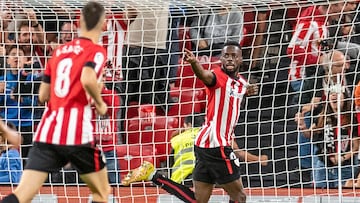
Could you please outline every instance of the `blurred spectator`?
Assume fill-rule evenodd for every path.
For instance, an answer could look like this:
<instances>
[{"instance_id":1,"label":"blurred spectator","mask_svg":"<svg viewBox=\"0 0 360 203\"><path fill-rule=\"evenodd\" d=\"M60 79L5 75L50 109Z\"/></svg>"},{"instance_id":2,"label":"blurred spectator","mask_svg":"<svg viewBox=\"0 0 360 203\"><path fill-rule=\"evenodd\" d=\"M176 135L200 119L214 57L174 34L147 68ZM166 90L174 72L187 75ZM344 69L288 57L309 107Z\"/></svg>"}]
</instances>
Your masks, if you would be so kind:
<instances>
[{"instance_id":1,"label":"blurred spectator","mask_svg":"<svg viewBox=\"0 0 360 203\"><path fill-rule=\"evenodd\" d=\"M1 136L0 137L0 153L1 151L0 160L0 183L19 183L22 173L22 167L21 158L18 149L14 148L11 144L8 144L7 139L6 139ZM16 130L14 125L8 122L8 127L14 130Z\"/></svg>"},{"instance_id":2,"label":"blurred spectator","mask_svg":"<svg viewBox=\"0 0 360 203\"><path fill-rule=\"evenodd\" d=\"M166 52L166 43L168 30L169 8L169 3L165 3L162 5L157 5L155 10L142 6L138 10L138 14L134 21L129 27L127 32L123 54L124 78L125 79L124 88L127 94L128 98L124 103L139 102L142 104L159 104L164 112L168 111L167 105L171 100L168 92L169 88L168 73L168 55Z\"/></svg>"},{"instance_id":3,"label":"blurred spectator","mask_svg":"<svg viewBox=\"0 0 360 203\"><path fill-rule=\"evenodd\" d=\"M331 88L334 88L337 81L337 75L340 74L341 82L348 95L350 95L350 91L346 87L345 73L348 69L349 65L344 54L340 51L335 50L329 52L331 53L324 54L323 65L318 74L317 75L316 83L316 87L310 91L302 93L302 99L310 101L312 102L303 105L301 109L301 113L304 114L304 121L308 129L311 125L311 121L313 116L318 115L321 111L321 105L319 105L320 101L324 98ZM313 164L317 162L317 157L311 156L317 151L317 146L312 143L310 138L305 137L300 130L298 141L300 145L299 147L300 163L303 175L306 179L311 180L312 171L308 170L313 168ZM312 83L311 86L315 86ZM310 89L310 87L306 89Z\"/></svg>"},{"instance_id":4,"label":"blurred spectator","mask_svg":"<svg viewBox=\"0 0 360 203\"><path fill-rule=\"evenodd\" d=\"M0 40L1 46L5 46L3 45L7 44L12 42L9 39L9 31L8 29L9 25L13 19L12 16L11 11L6 9L2 11L1 16L1 29Z\"/></svg>"},{"instance_id":5,"label":"blurred spectator","mask_svg":"<svg viewBox=\"0 0 360 203\"><path fill-rule=\"evenodd\" d=\"M120 176L119 172L120 168L118 162L115 146L118 144L118 121L117 117L118 113L117 113L120 107L120 100L115 91L104 88L103 87L102 94L103 101L109 106L107 115L101 117L97 116L95 121L94 134L96 143L100 145L106 159L106 166L107 166L109 182L112 184L116 183L120 183Z\"/></svg>"},{"instance_id":6,"label":"blurred spectator","mask_svg":"<svg viewBox=\"0 0 360 203\"><path fill-rule=\"evenodd\" d=\"M179 32L180 18L183 14L183 10L174 6L171 6L170 9L169 23L169 27L166 46L169 54L169 82L171 87L174 87L175 85L177 74L178 67L179 63L180 54L179 39Z\"/></svg>"},{"instance_id":7,"label":"blurred spectator","mask_svg":"<svg viewBox=\"0 0 360 203\"><path fill-rule=\"evenodd\" d=\"M4 73L4 71L3 67L5 67L5 55L6 53L5 46L11 42L9 39L9 32L8 28L9 24L12 20L12 16L10 10L4 10L1 12L0 21L0 44L0 75L1 77Z\"/></svg>"},{"instance_id":8,"label":"blurred spectator","mask_svg":"<svg viewBox=\"0 0 360 203\"><path fill-rule=\"evenodd\" d=\"M66 21L62 23L60 30L60 38L59 40L60 44L64 44L73 40L73 39L78 37L78 28L76 24L72 22L68 21Z\"/></svg>"},{"instance_id":9,"label":"blurred spectator","mask_svg":"<svg viewBox=\"0 0 360 203\"><path fill-rule=\"evenodd\" d=\"M107 51L107 57L108 63L107 61L108 66L106 70L106 80L108 81L108 85L110 81L119 81L123 79L121 68L122 68L123 47L126 34L129 25L133 22L137 15L137 11L135 8L128 6L124 10L116 8L109 10L106 19L106 23L104 26L101 38L100 37L100 42L104 47Z\"/></svg>"},{"instance_id":10,"label":"blurred spectator","mask_svg":"<svg viewBox=\"0 0 360 203\"><path fill-rule=\"evenodd\" d=\"M358 11L356 11L358 6L358 0L350 0L346 2L342 15L340 19L332 21L329 29L330 33L330 39L329 41L333 44L334 48L342 52L349 57L350 65L348 73L346 76L348 81L350 85L356 85L360 78L358 74L355 74L359 71L358 64L358 59L360 59L360 39L359 30L356 29L356 26L359 26L357 20ZM352 86L349 87L352 89Z\"/></svg>"},{"instance_id":11,"label":"blurred spectator","mask_svg":"<svg viewBox=\"0 0 360 203\"><path fill-rule=\"evenodd\" d=\"M263 53L264 37L267 31L267 21L269 17L270 12L267 7L256 6L256 11L250 12L244 12L244 27L246 31L246 34L244 34L244 45L243 43L244 50L243 54L245 59L250 59L249 62L244 61L244 67L248 67L252 70L259 70L261 64L260 62L265 59L260 55ZM250 62L252 64L247 64ZM243 70L246 71L248 70Z\"/></svg>"},{"instance_id":12,"label":"blurred spectator","mask_svg":"<svg viewBox=\"0 0 360 203\"><path fill-rule=\"evenodd\" d=\"M39 73L45 66L46 58L50 56L51 48L50 46L44 46L47 42L45 37L45 33L41 25L38 21L36 15L34 11L30 9L24 9L24 11L27 15L27 20L23 21L22 20L18 26L16 40L17 43L22 46L25 52L25 56L27 57L26 65L34 69L38 69Z\"/></svg>"},{"instance_id":13,"label":"blurred spectator","mask_svg":"<svg viewBox=\"0 0 360 203\"><path fill-rule=\"evenodd\" d=\"M348 97L346 93L341 93L341 101L336 100L338 95L336 88L335 91L330 91L327 95L327 99L323 106L320 114L314 120L310 128L306 126L303 113L298 113L296 116L296 121L300 130L303 132L305 137L311 138L313 143L317 146L317 150L316 155L318 159L315 164L314 168L315 172L314 176L315 186L323 188L333 188L338 187L338 179L341 178L343 185L347 179L354 179L353 166L355 166L357 159L355 156L359 149L359 145L358 141L359 137L357 123L357 121L352 111L352 100ZM341 114L341 149L337 149L338 131L338 110ZM339 177L338 170L338 164L341 164L341 177ZM341 160L338 159L338 153L341 153ZM340 109L338 109L337 102L340 102Z\"/></svg>"},{"instance_id":14,"label":"blurred spectator","mask_svg":"<svg viewBox=\"0 0 360 203\"><path fill-rule=\"evenodd\" d=\"M301 14L297 22L295 30L287 50L287 53L291 60L289 75L290 83L293 90L296 94L293 99L292 104L299 104L299 99L301 99L301 91L307 91L303 87L303 83L309 82L313 84L313 76L317 74L318 68L317 64L322 61L320 55L320 41L328 38L328 34L327 23L329 20L338 19L340 14L344 7L344 3L335 0L331 0L327 5L311 6L301 12ZM305 104L311 101L304 101ZM307 80L304 81L305 77Z\"/></svg>"},{"instance_id":15,"label":"blurred spectator","mask_svg":"<svg viewBox=\"0 0 360 203\"><path fill-rule=\"evenodd\" d=\"M305 105L305 101L310 101L314 99L316 101L320 101L324 96L329 89L337 83L337 75L340 74L340 79L341 79L340 83L344 86L348 94L350 95L351 90L349 89L349 85L345 77L345 73L349 70L349 61L345 55L341 51L335 50L330 50L329 52L322 55L322 64L316 75L316 78L313 83L305 83L304 88L308 91L302 92L302 96L301 100Z\"/></svg>"},{"instance_id":16,"label":"blurred spectator","mask_svg":"<svg viewBox=\"0 0 360 203\"><path fill-rule=\"evenodd\" d=\"M29 146L32 142L33 122L34 108L37 104L37 97L34 93L37 91L33 88L37 88L33 84L34 79L35 75L25 71L24 68L25 61L24 50L20 47L16 46L12 46L9 50L7 61L8 67L5 75L0 77L0 82L4 88L0 90L0 103L3 107L0 111L0 116L4 118L8 122L12 122L20 132L23 138L23 145L21 151L22 157L26 157L30 146Z\"/></svg>"},{"instance_id":17,"label":"blurred spectator","mask_svg":"<svg viewBox=\"0 0 360 203\"><path fill-rule=\"evenodd\" d=\"M214 56L219 57L224 44L227 41L233 41L240 42L243 37L243 23L244 25L243 13L237 8L230 5L224 6L215 6L209 10L204 13L200 13L199 17L194 17L190 26L190 35L192 40L195 45L195 50L197 50L200 55Z\"/></svg>"}]
</instances>

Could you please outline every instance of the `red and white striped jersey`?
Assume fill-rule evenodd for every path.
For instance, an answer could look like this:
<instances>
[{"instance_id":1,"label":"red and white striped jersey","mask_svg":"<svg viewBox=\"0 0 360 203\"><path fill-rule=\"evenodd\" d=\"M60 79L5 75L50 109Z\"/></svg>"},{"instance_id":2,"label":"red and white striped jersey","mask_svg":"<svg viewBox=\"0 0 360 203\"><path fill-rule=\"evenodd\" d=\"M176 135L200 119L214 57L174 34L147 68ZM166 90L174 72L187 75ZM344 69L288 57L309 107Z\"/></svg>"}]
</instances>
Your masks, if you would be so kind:
<instances>
[{"instance_id":1,"label":"red and white striped jersey","mask_svg":"<svg viewBox=\"0 0 360 203\"><path fill-rule=\"evenodd\" d=\"M234 132L234 128L238 120L240 110L240 106L243 98L246 93L247 84L246 80L239 75L238 79L231 78L220 68L216 68L212 70L216 77L216 84L210 87L206 87L206 91L208 98L208 104L205 124L200 131L195 141L195 145L202 148L213 148L218 147L231 146L232 138Z\"/></svg>"},{"instance_id":2,"label":"red and white striped jersey","mask_svg":"<svg viewBox=\"0 0 360 203\"><path fill-rule=\"evenodd\" d=\"M52 57L47 64L44 73L44 82L50 83L50 98L40 123L35 134L34 141L39 142L60 145L78 145L90 143L94 142L92 120L92 112L90 104L90 99L83 87L80 80L82 72L84 66L92 67L96 71L98 79L101 80L102 72L106 58L106 51L102 46L95 44L89 39L85 38L78 38L61 46L54 51Z\"/></svg>"},{"instance_id":3,"label":"red and white striped jersey","mask_svg":"<svg viewBox=\"0 0 360 203\"><path fill-rule=\"evenodd\" d=\"M104 101L108 106L108 113L104 116L98 116L94 121L95 130L94 133L96 143L101 145L103 151L106 152L114 150L115 146L117 143L117 134L118 128L117 121L118 123L117 117L120 107L120 100L119 95L117 95L115 91L104 88L101 93ZM95 114L95 110L93 113Z\"/></svg>"},{"instance_id":4,"label":"red and white striped jersey","mask_svg":"<svg viewBox=\"0 0 360 203\"><path fill-rule=\"evenodd\" d=\"M305 74L305 68L318 63L318 59L320 54L320 45L319 41L328 37L328 31L326 25L326 15L322 14L316 6L311 6L302 12L299 18L296 26L291 40L287 49L287 55L291 58L291 62L290 66L289 73L290 80L295 80L304 78Z\"/></svg>"},{"instance_id":5,"label":"red and white striped jersey","mask_svg":"<svg viewBox=\"0 0 360 203\"><path fill-rule=\"evenodd\" d=\"M106 77L110 79L121 80L123 77L121 69L122 65L122 60L123 50L122 52L126 32L127 28L127 24L123 14L114 14L112 15L107 15L106 22L106 26L101 35L99 43L106 49L107 53L107 59L112 65L111 70L106 69Z\"/></svg>"}]
</instances>

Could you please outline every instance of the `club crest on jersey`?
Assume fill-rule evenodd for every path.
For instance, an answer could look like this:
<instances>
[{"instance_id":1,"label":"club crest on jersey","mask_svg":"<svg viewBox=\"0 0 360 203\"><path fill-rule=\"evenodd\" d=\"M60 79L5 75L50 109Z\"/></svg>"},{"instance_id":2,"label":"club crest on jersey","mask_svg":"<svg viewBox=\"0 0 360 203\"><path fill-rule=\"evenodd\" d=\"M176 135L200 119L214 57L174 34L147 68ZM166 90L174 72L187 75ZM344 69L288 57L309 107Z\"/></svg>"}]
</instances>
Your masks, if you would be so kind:
<instances>
[{"instance_id":1,"label":"club crest on jersey","mask_svg":"<svg viewBox=\"0 0 360 203\"><path fill-rule=\"evenodd\" d=\"M227 91L231 97L236 97L234 98L242 99L244 95L243 93L239 93L234 90L235 89L229 88Z\"/></svg>"}]
</instances>

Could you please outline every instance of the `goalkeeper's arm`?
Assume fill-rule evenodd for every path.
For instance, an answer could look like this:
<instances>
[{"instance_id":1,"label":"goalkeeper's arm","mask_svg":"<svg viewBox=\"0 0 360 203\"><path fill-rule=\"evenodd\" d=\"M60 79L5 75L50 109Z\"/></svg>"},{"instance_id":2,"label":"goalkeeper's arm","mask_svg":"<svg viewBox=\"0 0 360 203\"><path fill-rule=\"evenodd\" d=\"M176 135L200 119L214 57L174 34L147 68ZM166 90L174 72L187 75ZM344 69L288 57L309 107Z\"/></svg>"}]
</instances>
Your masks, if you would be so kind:
<instances>
[{"instance_id":1,"label":"goalkeeper's arm","mask_svg":"<svg viewBox=\"0 0 360 203\"><path fill-rule=\"evenodd\" d=\"M265 166L267 165L268 157L269 156L265 155L258 156L244 150L239 149L239 148L235 140L233 139L232 143L232 147L237 157L242 160L248 163L259 162L261 163L261 165Z\"/></svg>"}]
</instances>

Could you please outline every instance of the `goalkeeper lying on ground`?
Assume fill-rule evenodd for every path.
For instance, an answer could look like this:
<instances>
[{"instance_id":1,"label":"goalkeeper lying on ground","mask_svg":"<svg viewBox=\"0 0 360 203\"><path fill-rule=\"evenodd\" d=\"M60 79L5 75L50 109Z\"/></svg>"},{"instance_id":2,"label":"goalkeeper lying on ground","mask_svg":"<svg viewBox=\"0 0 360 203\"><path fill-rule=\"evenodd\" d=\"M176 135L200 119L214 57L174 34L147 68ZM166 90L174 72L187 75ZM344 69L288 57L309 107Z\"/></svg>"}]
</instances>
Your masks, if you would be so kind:
<instances>
[{"instance_id":1,"label":"goalkeeper lying on ground","mask_svg":"<svg viewBox=\"0 0 360 203\"><path fill-rule=\"evenodd\" d=\"M187 116L184 121L184 130L173 137L170 142L174 152L174 163L172 167L172 173L171 178L168 178L156 171L152 163L148 162L144 162L141 166L129 172L122 182L123 185L127 186L131 183L147 180L151 181L173 195L174 195L185 202L196 202L195 195L193 191L188 187L180 183L184 182L187 183L187 180L191 180L191 175L195 166L195 155L193 150L194 140L204 121L203 116ZM261 155L260 157L239 149L237 144L233 140L233 147L238 158L247 162L256 162L260 161L262 166L266 166L268 158L267 155Z\"/></svg>"}]
</instances>

